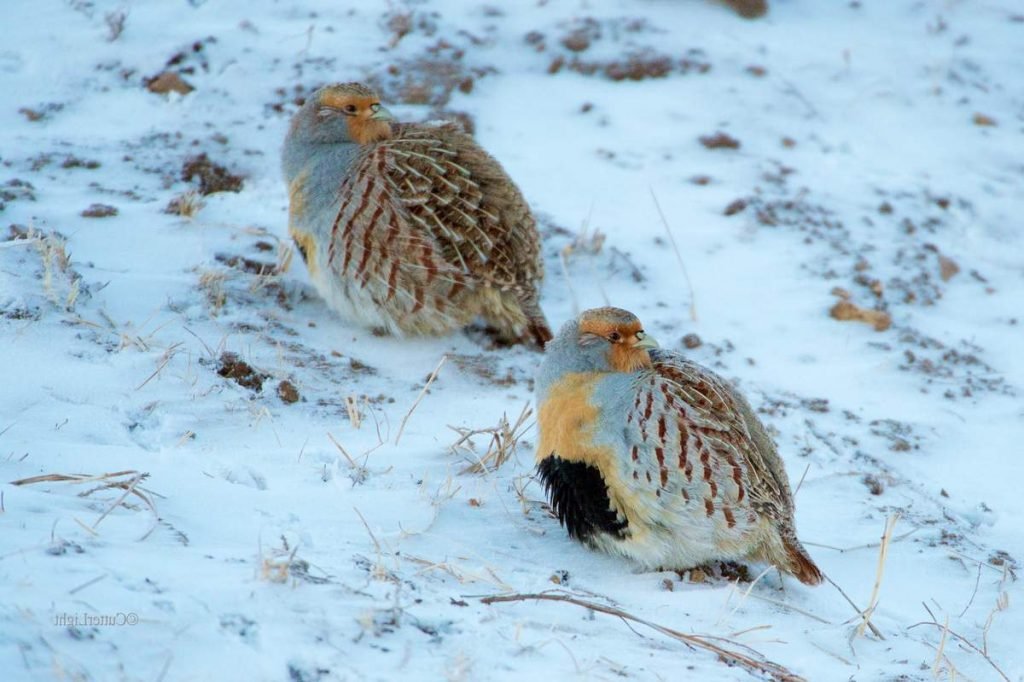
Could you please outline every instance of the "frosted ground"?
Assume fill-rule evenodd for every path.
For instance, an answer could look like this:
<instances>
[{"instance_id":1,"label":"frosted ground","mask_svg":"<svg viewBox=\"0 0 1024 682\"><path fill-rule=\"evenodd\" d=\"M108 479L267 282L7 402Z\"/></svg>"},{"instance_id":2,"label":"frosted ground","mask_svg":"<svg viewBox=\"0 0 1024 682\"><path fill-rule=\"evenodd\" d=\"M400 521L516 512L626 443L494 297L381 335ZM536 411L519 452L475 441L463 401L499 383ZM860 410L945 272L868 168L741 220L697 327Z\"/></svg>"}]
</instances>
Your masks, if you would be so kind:
<instances>
[{"instance_id":1,"label":"frosted ground","mask_svg":"<svg viewBox=\"0 0 1024 682\"><path fill-rule=\"evenodd\" d=\"M745 22L723 6L700 0L494 3L206 2L7 2L0 60L0 473L0 677L4 680L443 680L595 679L1022 680L1020 561L1024 555L1024 320L1024 7L1014 1L775 0L767 18ZM533 419L513 427L530 401L538 353L495 347L479 329L445 339L401 341L347 326L324 307L289 248L278 152L290 115L306 92L325 81L370 79L405 119L457 117L503 162L541 218L548 273L542 303L553 325L605 301L636 311L654 336L736 381L773 431L795 485L799 534L834 585L810 588L753 564L746 582L645 572L568 542L532 477ZM541 592L615 610L729 650L726 660L643 624L573 603L516 598ZM511 432L465 434L497 426L505 414Z\"/></svg>"}]
</instances>

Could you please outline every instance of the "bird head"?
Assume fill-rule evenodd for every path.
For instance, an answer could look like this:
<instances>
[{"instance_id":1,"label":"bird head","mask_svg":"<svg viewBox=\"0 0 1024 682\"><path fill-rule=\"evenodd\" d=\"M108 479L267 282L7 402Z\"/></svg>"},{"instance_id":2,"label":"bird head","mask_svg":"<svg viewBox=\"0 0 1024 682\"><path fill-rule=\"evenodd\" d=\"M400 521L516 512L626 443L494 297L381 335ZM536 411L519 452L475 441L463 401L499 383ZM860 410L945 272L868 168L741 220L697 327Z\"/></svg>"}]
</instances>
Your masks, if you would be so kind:
<instances>
[{"instance_id":1,"label":"bird head","mask_svg":"<svg viewBox=\"0 0 1024 682\"><path fill-rule=\"evenodd\" d=\"M573 329L567 329L562 332L575 336L574 342L579 352L588 357L593 367L599 371L630 372L653 366L648 350L659 347L655 340L646 334L640 321L634 314L622 309L610 307L585 310L577 319Z\"/></svg>"},{"instance_id":2,"label":"bird head","mask_svg":"<svg viewBox=\"0 0 1024 682\"><path fill-rule=\"evenodd\" d=\"M324 86L313 94L296 114L293 120L290 135L304 137L311 143L345 143L368 144L390 138L392 134L391 123L394 119L388 110L382 106L376 93L368 87L359 83L343 83Z\"/></svg>"}]
</instances>

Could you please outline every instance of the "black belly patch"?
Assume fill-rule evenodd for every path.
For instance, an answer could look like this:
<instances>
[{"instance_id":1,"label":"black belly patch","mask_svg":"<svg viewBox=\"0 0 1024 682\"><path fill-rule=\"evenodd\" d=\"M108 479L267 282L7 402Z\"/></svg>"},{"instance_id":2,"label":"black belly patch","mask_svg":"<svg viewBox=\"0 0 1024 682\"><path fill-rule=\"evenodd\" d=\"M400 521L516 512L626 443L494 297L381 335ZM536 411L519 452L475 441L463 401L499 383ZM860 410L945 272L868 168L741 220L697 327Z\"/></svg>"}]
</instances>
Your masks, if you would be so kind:
<instances>
[{"instance_id":1,"label":"black belly patch","mask_svg":"<svg viewBox=\"0 0 1024 682\"><path fill-rule=\"evenodd\" d=\"M596 467L583 463L564 460L553 454L538 464L538 471L543 481L552 507L560 521L572 538L585 541L601 531L620 538L626 535L628 521L619 519L615 511L611 510L607 486L600 472Z\"/></svg>"}]
</instances>

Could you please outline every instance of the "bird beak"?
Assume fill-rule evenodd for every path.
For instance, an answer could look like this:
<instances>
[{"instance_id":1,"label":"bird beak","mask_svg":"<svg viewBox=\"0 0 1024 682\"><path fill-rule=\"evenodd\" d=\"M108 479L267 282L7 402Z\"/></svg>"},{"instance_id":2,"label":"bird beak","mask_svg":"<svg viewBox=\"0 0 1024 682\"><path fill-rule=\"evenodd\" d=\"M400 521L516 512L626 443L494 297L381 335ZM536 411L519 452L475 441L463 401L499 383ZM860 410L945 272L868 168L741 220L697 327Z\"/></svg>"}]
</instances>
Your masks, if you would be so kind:
<instances>
[{"instance_id":1,"label":"bird beak","mask_svg":"<svg viewBox=\"0 0 1024 682\"><path fill-rule=\"evenodd\" d=\"M659 345L655 339L646 333L638 334L638 340L634 347L646 350L659 348Z\"/></svg>"},{"instance_id":2,"label":"bird beak","mask_svg":"<svg viewBox=\"0 0 1024 682\"><path fill-rule=\"evenodd\" d=\"M377 109L370 118L373 120L389 121L393 121L394 119L393 115L384 107L382 106Z\"/></svg>"}]
</instances>

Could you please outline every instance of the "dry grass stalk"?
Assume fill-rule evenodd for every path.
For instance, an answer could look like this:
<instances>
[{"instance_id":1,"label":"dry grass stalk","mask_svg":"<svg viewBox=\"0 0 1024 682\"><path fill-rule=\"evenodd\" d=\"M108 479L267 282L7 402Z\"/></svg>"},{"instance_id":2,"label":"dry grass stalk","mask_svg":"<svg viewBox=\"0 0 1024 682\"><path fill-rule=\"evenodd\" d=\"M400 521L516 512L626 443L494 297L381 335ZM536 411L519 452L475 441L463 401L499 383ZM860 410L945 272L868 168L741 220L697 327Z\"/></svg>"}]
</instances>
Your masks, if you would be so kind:
<instances>
[{"instance_id":1,"label":"dry grass stalk","mask_svg":"<svg viewBox=\"0 0 1024 682\"><path fill-rule=\"evenodd\" d=\"M397 583L400 581L397 575L397 556L390 550L386 553L396 558L396 571L392 572L385 567L384 560L385 551L380 542L370 528L366 520L358 509L359 508L352 507L362 523L374 545L376 556L376 560L372 567L371 578L378 580L384 580Z\"/></svg>"},{"instance_id":2,"label":"dry grass stalk","mask_svg":"<svg viewBox=\"0 0 1024 682\"><path fill-rule=\"evenodd\" d=\"M471 674L473 670L473 660L462 652L457 652L452 660L445 666L445 679L449 682L462 682L465 680L472 679Z\"/></svg>"},{"instance_id":3,"label":"dry grass stalk","mask_svg":"<svg viewBox=\"0 0 1024 682\"><path fill-rule=\"evenodd\" d=\"M728 614L722 614L718 619L716 623L716 627L720 627L735 615L735 614L744 604L760 580L771 571L774 567L768 566L759 573L748 585L743 591L734 607L730 610ZM731 588L722 607L723 611L727 608L734 595L740 593L739 584L738 582L731 582Z\"/></svg>"},{"instance_id":4,"label":"dry grass stalk","mask_svg":"<svg viewBox=\"0 0 1024 682\"><path fill-rule=\"evenodd\" d=\"M349 420L354 429L358 429L362 426L363 414L359 408L359 399L354 395L350 395L345 397L345 405Z\"/></svg>"},{"instance_id":5,"label":"dry grass stalk","mask_svg":"<svg viewBox=\"0 0 1024 682\"><path fill-rule=\"evenodd\" d=\"M850 606L863 618L865 611L859 608L839 585L832 580L828 575L825 575L825 579L840 593ZM868 627L875 636L881 640L885 640L886 639L874 624L868 620L867 625Z\"/></svg>"},{"instance_id":6,"label":"dry grass stalk","mask_svg":"<svg viewBox=\"0 0 1024 682\"><path fill-rule=\"evenodd\" d=\"M186 430L179 439L175 446L177 448L182 446L196 437L196 433L191 430Z\"/></svg>"},{"instance_id":7,"label":"dry grass stalk","mask_svg":"<svg viewBox=\"0 0 1024 682\"><path fill-rule=\"evenodd\" d=\"M442 367L449 357L445 353L441 358L438 364L428 378L424 386L400 424L398 432L396 436L395 445L398 445L406 424L408 420L418 405L422 400L437 377Z\"/></svg>"},{"instance_id":8,"label":"dry grass stalk","mask_svg":"<svg viewBox=\"0 0 1024 682\"><path fill-rule=\"evenodd\" d=\"M933 676L937 678L939 675L941 663L944 658L948 661L944 654L945 647L949 630L949 618L947 614L943 627L939 644L936 650L936 657L933 663L932 670Z\"/></svg>"},{"instance_id":9,"label":"dry grass stalk","mask_svg":"<svg viewBox=\"0 0 1024 682\"><path fill-rule=\"evenodd\" d=\"M177 353L183 345L183 342L176 342L166 349L160 359L157 367L152 374L143 381L135 390L137 391L141 389L160 373Z\"/></svg>"},{"instance_id":10,"label":"dry grass stalk","mask_svg":"<svg viewBox=\"0 0 1024 682\"><path fill-rule=\"evenodd\" d=\"M659 203L653 188L650 188L652 198L666 233L670 241L688 288L690 299L690 305L689 310L692 323L697 321L696 301L692 284L673 233Z\"/></svg>"},{"instance_id":11,"label":"dry grass stalk","mask_svg":"<svg viewBox=\"0 0 1024 682\"><path fill-rule=\"evenodd\" d=\"M149 477L149 473L132 470L126 470L98 475L72 474L45 474L12 481L11 485L20 486L51 482L65 482L73 484L94 483L99 484L78 494L79 497L88 497L95 492L117 488L124 491L97 519L91 526L80 525L94 535L97 527L118 505L130 509L134 509L124 501L131 494L142 501L153 515L153 526L139 540L147 538L159 521L159 515L151 497L152 492L139 487L139 483Z\"/></svg>"},{"instance_id":12,"label":"dry grass stalk","mask_svg":"<svg viewBox=\"0 0 1024 682\"><path fill-rule=\"evenodd\" d=\"M783 601L755 593L750 593L748 597L761 601L798 613L818 622L828 625L834 625L832 622L808 611L799 608L793 605Z\"/></svg>"},{"instance_id":13,"label":"dry grass stalk","mask_svg":"<svg viewBox=\"0 0 1024 682\"><path fill-rule=\"evenodd\" d=\"M403 553L401 557L423 567L416 574L421 574L432 571L440 571L449 575L454 578L461 584L481 582L489 583L502 590L508 590L512 588L497 577L492 569L486 568L486 574L470 572L449 561L437 562Z\"/></svg>"},{"instance_id":14,"label":"dry grass stalk","mask_svg":"<svg viewBox=\"0 0 1024 682\"><path fill-rule=\"evenodd\" d=\"M996 614L1007 609L1009 605L1009 594L1004 591L999 594L995 605L988 615L983 631L982 638L982 652L988 656L988 635Z\"/></svg>"},{"instance_id":15,"label":"dry grass stalk","mask_svg":"<svg viewBox=\"0 0 1024 682\"><path fill-rule=\"evenodd\" d=\"M79 294L80 293L81 277L72 280L68 293L66 297L64 306L66 310L73 310Z\"/></svg>"},{"instance_id":16,"label":"dry grass stalk","mask_svg":"<svg viewBox=\"0 0 1024 682\"><path fill-rule=\"evenodd\" d=\"M477 460L463 469L460 473L486 474L498 470L515 452L519 440L532 425L527 423L533 412L528 402L514 424L510 425L507 414L503 414L497 425L489 428L475 429L450 426L448 427L459 434L459 438L449 446L451 452L456 453L461 451L469 454ZM489 436L487 449L483 456L477 456L472 437L480 435Z\"/></svg>"},{"instance_id":17,"label":"dry grass stalk","mask_svg":"<svg viewBox=\"0 0 1024 682\"><path fill-rule=\"evenodd\" d=\"M928 625L939 628L943 631L943 639L948 634L976 653L984 658L989 664L1005 682L1011 682L1011 678L998 666L985 649L980 648L971 642L965 637L959 634L948 627L948 617L945 625L939 623L930 608L922 601L922 605L931 617L932 621L923 621L907 627L908 630L924 625ZM951 668L951 672L956 670L947 656L943 656Z\"/></svg>"},{"instance_id":18,"label":"dry grass stalk","mask_svg":"<svg viewBox=\"0 0 1024 682\"><path fill-rule=\"evenodd\" d=\"M22 244L34 246L39 255L43 268L42 279L44 294L54 305L61 306L68 311L72 311L80 293L81 278L71 267L71 260L67 250L66 238L55 232L46 233L31 227L23 237L6 242L5 247ZM67 283L67 293L60 297L55 288L55 277L59 273Z\"/></svg>"},{"instance_id":19,"label":"dry grass stalk","mask_svg":"<svg viewBox=\"0 0 1024 682\"><path fill-rule=\"evenodd\" d=\"M598 229L590 230L589 219L584 224L580 232L577 233L572 242L564 247L561 251L562 258L567 261L569 257L577 253L592 255L596 255L602 251L607 235Z\"/></svg>"},{"instance_id":20,"label":"dry grass stalk","mask_svg":"<svg viewBox=\"0 0 1024 682\"><path fill-rule=\"evenodd\" d=\"M571 243L562 248L559 253L559 258L562 271L571 300L573 304L572 310L574 315L579 314L579 307L577 297L573 287L568 264L569 259L573 254L580 253L591 255L595 255L601 252L607 235L596 228L591 232L589 228L589 215L581 229L576 235Z\"/></svg>"},{"instance_id":21,"label":"dry grass stalk","mask_svg":"<svg viewBox=\"0 0 1024 682\"><path fill-rule=\"evenodd\" d=\"M565 251L559 253L559 257L562 273L565 280L565 285L572 303L572 314L575 318L579 313L580 309L577 295L573 286L571 276L569 272Z\"/></svg>"},{"instance_id":22,"label":"dry grass stalk","mask_svg":"<svg viewBox=\"0 0 1024 682\"><path fill-rule=\"evenodd\" d=\"M298 549L298 544L294 548L290 548L286 538L281 535L282 549L273 548L265 557L262 548L262 543L259 544L259 554L261 558L260 580L281 584L286 583L290 575L290 569Z\"/></svg>"},{"instance_id":23,"label":"dry grass stalk","mask_svg":"<svg viewBox=\"0 0 1024 682\"><path fill-rule=\"evenodd\" d=\"M779 682L805 682L805 679L781 665L769 660L752 648L726 638L707 635L684 633L638 617L617 608L577 598L569 594L547 592L543 593L498 595L481 598L483 604L537 600L571 603L593 611L617 617L625 621L643 625L691 647L716 654L719 660L727 665L735 665L753 673L766 675Z\"/></svg>"},{"instance_id":24,"label":"dry grass stalk","mask_svg":"<svg viewBox=\"0 0 1024 682\"><path fill-rule=\"evenodd\" d=\"M861 614L862 621L855 631L857 637L862 636L870 621L870 617L877 607L881 583L883 578L886 560L894 529L900 515L897 513L888 518L881 540L875 580L868 606Z\"/></svg>"},{"instance_id":25,"label":"dry grass stalk","mask_svg":"<svg viewBox=\"0 0 1024 682\"><path fill-rule=\"evenodd\" d=\"M802 541L802 545L818 547L832 550L843 553L879 547L881 542L874 542L858 545L846 547L839 547L832 545L807 541ZM891 539L890 544L895 544L902 541L920 531L922 527L918 526L902 534ZM975 562L978 560L970 559ZM995 569L997 567L990 566Z\"/></svg>"},{"instance_id":26,"label":"dry grass stalk","mask_svg":"<svg viewBox=\"0 0 1024 682\"><path fill-rule=\"evenodd\" d=\"M204 293L213 315L217 315L226 303L227 299L224 287L226 276L223 272L211 270L207 270L200 275L199 284L200 290Z\"/></svg>"},{"instance_id":27,"label":"dry grass stalk","mask_svg":"<svg viewBox=\"0 0 1024 682\"><path fill-rule=\"evenodd\" d=\"M195 189L190 189L172 199L165 210L166 213L178 215L188 220L192 220L205 205L201 194Z\"/></svg>"},{"instance_id":28,"label":"dry grass stalk","mask_svg":"<svg viewBox=\"0 0 1024 682\"><path fill-rule=\"evenodd\" d=\"M328 437L335 446L344 457L349 464L351 470L350 477L354 484L360 484L366 480L369 472L365 465L368 458L368 453L366 456L363 463L359 464L335 438L330 433L326 433Z\"/></svg>"},{"instance_id":29,"label":"dry grass stalk","mask_svg":"<svg viewBox=\"0 0 1024 682\"><path fill-rule=\"evenodd\" d=\"M277 251L277 263L275 267L275 273L280 275L288 272L293 261L294 255L294 249L288 242L279 241Z\"/></svg>"}]
</instances>

